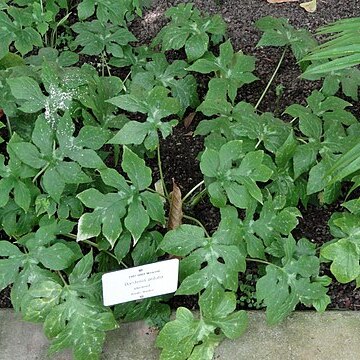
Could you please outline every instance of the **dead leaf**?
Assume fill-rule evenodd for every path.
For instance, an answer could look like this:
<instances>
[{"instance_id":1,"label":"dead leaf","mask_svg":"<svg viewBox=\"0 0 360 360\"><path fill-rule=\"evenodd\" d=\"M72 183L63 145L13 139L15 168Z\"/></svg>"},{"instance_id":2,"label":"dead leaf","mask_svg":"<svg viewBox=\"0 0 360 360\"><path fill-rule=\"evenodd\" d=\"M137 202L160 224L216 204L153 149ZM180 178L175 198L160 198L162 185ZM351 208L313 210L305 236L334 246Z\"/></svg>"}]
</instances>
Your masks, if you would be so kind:
<instances>
[{"instance_id":1,"label":"dead leaf","mask_svg":"<svg viewBox=\"0 0 360 360\"><path fill-rule=\"evenodd\" d=\"M296 2L300 0L267 0L268 3L277 3L292 2Z\"/></svg>"},{"instance_id":2,"label":"dead leaf","mask_svg":"<svg viewBox=\"0 0 360 360\"><path fill-rule=\"evenodd\" d=\"M168 230L172 230L178 227L182 224L183 211L182 213L182 196L180 188L177 185L173 178L173 190L170 195L170 205L169 218L167 226Z\"/></svg>"},{"instance_id":3,"label":"dead leaf","mask_svg":"<svg viewBox=\"0 0 360 360\"><path fill-rule=\"evenodd\" d=\"M310 0L312 1L305 2L300 4L300 6L306 10L308 12L312 13L316 11L317 7L317 0Z\"/></svg>"},{"instance_id":4,"label":"dead leaf","mask_svg":"<svg viewBox=\"0 0 360 360\"><path fill-rule=\"evenodd\" d=\"M191 124L196 114L196 112L193 112L191 113L185 117L183 121L185 129L187 129Z\"/></svg>"}]
</instances>

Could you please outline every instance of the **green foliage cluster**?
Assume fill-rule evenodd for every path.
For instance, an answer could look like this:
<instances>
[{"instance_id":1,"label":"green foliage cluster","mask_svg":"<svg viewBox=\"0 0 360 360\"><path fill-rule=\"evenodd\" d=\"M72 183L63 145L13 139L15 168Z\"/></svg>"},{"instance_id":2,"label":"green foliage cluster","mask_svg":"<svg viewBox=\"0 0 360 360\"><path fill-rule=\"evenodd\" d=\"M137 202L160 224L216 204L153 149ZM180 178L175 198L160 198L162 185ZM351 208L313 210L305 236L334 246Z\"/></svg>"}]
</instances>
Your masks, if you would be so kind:
<instances>
[{"instance_id":1,"label":"green foliage cluster","mask_svg":"<svg viewBox=\"0 0 360 360\"><path fill-rule=\"evenodd\" d=\"M136 46L136 38L128 28L128 23L142 14L143 0L29 1L0 1L0 21L3 40L0 45L0 107L6 115L1 118L0 193L0 224L3 238L0 242L0 291L12 283L11 302L25 320L44 323L44 333L51 341L50 354L71 347L75 359L100 359L106 331L114 329L122 322L145 318L161 329L156 345L162 349L161 359L212 359L216 346L225 338L235 339L243 334L247 326L247 313L236 306L250 293L256 301L256 306L264 306L269 324L279 323L300 303L324 312L330 300L326 290L332 279L320 275L320 262L329 262L331 271L339 282L360 281L359 251L360 205L356 197L345 202L343 212L333 214L329 222L334 239L319 248L308 239L294 239L292 233L302 215L298 207L311 203L326 205L338 200L344 180L352 184L349 194L360 186L360 123L348 109L352 104L336 96L341 83L343 93L356 102L359 82L358 61L359 45L349 40L359 19L338 22L323 31L341 34L320 47L308 31L294 29L285 19L263 18L256 24L263 34L258 46L281 46L292 51L306 77L316 80L324 77L323 88L312 92L305 105L291 104L281 116L257 110L261 100L255 105L242 101L242 87L255 81L255 57L234 50L226 35L226 26L221 17L203 14L188 3L170 9L165 13L169 20L149 46ZM212 205L220 210L221 220L216 231L209 234L198 220L166 232L168 193L160 170L160 180L164 192L159 191L146 159L156 156L161 171L160 140L169 137L191 108L203 116L193 135L204 137L204 150L199 154L200 168L205 180L184 196L184 210L207 194ZM166 254L180 257L180 284L176 295L198 295L199 318L183 307L177 309L175 320L170 321L170 309L165 296L108 307L101 305L101 277L104 272L155 262ZM245 273L248 262L258 263L259 271L254 289L239 281L239 273ZM207 92L203 99L197 94L197 74L210 74ZM79 57L93 55L100 67L79 63ZM184 52L186 60L169 60L168 50ZM292 122L284 122L284 116L293 116Z\"/></svg>"}]
</instances>

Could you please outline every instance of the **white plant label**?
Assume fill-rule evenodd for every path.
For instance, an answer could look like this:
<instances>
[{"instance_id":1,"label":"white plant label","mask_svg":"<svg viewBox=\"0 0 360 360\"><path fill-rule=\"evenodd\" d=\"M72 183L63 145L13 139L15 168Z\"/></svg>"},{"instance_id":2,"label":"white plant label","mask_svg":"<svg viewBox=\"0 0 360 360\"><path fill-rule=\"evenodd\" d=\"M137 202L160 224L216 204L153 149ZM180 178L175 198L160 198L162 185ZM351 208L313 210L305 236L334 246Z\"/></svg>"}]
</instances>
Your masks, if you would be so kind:
<instances>
[{"instance_id":1,"label":"white plant label","mask_svg":"<svg viewBox=\"0 0 360 360\"><path fill-rule=\"evenodd\" d=\"M178 283L179 263L179 259L171 259L141 266L131 268L107 273L102 276L103 298L103 302L105 306L109 306L127 302L175 292L177 289Z\"/></svg>"}]
</instances>

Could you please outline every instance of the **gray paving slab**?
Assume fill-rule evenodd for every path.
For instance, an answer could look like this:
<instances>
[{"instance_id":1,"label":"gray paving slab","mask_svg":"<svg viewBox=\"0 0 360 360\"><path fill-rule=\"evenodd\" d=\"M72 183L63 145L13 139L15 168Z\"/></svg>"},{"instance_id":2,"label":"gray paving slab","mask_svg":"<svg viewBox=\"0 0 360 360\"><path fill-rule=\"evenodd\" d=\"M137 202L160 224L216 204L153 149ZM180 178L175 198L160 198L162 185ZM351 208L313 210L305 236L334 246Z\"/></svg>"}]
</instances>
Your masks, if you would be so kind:
<instances>
[{"instance_id":1,"label":"gray paving slab","mask_svg":"<svg viewBox=\"0 0 360 360\"><path fill-rule=\"evenodd\" d=\"M360 312L334 311L329 311L324 314L318 314L314 312L296 312L280 325L270 327L266 324L264 313L260 311L249 312L249 329L244 336L236 341L224 341L216 351L215 359L240 360L360 360ZM42 325L23 322L12 310L0 310L0 360L48 360L47 353L48 342L42 333ZM107 339L101 360L159 360L159 352L154 346L156 331L148 326L143 322L124 324L118 330L108 333ZM72 360L71 352L64 352L50 358L54 360Z\"/></svg>"},{"instance_id":2,"label":"gray paving slab","mask_svg":"<svg viewBox=\"0 0 360 360\"><path fill-rule=\"evenodd\" d=\"M225 340L217 350L218 359L271 360L360 360L360 312L336 311L329 311L323 314L319 314L315 312L295 312L280 325L272 326L266 325L264 312L251 312L249 318L249 329L243 337L234 342Z\"/></svg>"}]
</instances>

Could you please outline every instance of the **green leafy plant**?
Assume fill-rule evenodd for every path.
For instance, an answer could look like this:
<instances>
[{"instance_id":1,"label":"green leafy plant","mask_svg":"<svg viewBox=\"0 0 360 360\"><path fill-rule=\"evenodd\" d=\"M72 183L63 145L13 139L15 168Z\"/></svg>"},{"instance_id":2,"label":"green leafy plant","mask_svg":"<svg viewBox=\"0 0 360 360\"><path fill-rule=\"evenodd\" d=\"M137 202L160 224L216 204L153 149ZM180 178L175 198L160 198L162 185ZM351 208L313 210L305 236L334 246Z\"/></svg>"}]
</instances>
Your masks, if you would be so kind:
<instances>
[{"instance_id":1,"label":"green leafy plant","mask_svg":"<svg viewBox=\"0 0 360 360\"><path fill-rule=\"evenodd\" d=\"M289 24L287 19L281 18L275 18L268 16L257 21L256 25L260 30L264 32L257 46L290 46L291 49L295 57L298 61L303 59L306 54L310 51L313 50L317 43L311 35L309 31L302 29L298 30Z\"/></svg>"},{"instance_id":2,"label":"green leafy plant","mask_svg":"<svg viewBox=\"0 0 360 360\"><path fill-rule=\"evenodd\" d=\"M15 48L19 51L22 56L27 54L37 47L41 47L45 44L50 46L50 33L55 33L56 29L59 25L56 21L56 16L61 9L68 10L68 5L66 0L38 1L21 1L8 2L1 7L0 14L0 23L2 27L3 37L3 41L0 48L0 59L4 57L9 51L9 46L13 44Z\"/></svg>"},{"instance_id":3,"label":"green leafy plant","mask_svg":"<svg viewBox=\"0 0 360 360\"><path fill-rule=\"evenodd\" d=\"M325 188L323 202L332 202L337 196L339 189L336 183L328 187L326 176L339 154L347 151L357 144L357 138L351 134L351 129L358 126L358 121L351 113L346 111L345 107L352 105L339 98L333 97L324 97L320 92L313 92L307 100L308 104L308 108L295 104L292 105L286 109L287 113L295 117L299 117L299 129L310 140L307 142L298 146L294 154L294 176L297 177L310 169L307 190L308 195L319 192ZM318 152L322 159L318 162Z\"/></svg>"},{"instance_id":4,"label":"green leafy plant","mask_svg":"<svg viewBox=\"0 0 360 360\"><path fill-rule=\"evenodd\" d=\"M2 28L3 36L3 40L0 49L0 58L3 58L9 51L9 47L13 42L16 49L23 55L29 53L33 48L35 46L41 47L43 43L41 36L32 26L34 22L34 20L30 14L22 11L20 8L14 7L9 7L6 12L3 9L0 13L0 24Z\"/></svg>"},{"instance_id":5,"label":"green leafy plant","mask_svg":"<svg viewBox=\"0 0 360 360\"><path fill-rule=\"evenodd\" d=\"M324 72L311 72L321 62L341 55L338 48L353 32L357 20L340 22L327 30L340 33L324 47L323 59L312 58L317 53L316 42L307 31L294 29L286 20L267 17L258 21L258 27L264 32L258 46L285 46L284 51L257 103L253 105L242 100L243 85L255 82L255 57L234 50L230 40L224 41L225 24L221 17L204 15L191 4L181 4L166 11L170 20L154 40L152 49L135 45L136 39L126 26L146 4L138 0L81 1L78 5L75 22L69 27L70 4L63 0L42 2L19 0L2 4L0 15L4 32L0 53L1 148L5 151L0 156L0 228L5 238L0 241L0 291L10 285L13 308L26 320L43 323L45 333L51 342L50 354L71 347L76 360L99 359L107 331L117 328L121 322L144 319L161 328L156 344L161 350L160 359L212 359L217 345L225 338L234 339L242 335L248 326L247 313L238 305L245 302L265 309L268 323L276 324L285 319L300 303L323 312L331 301L326 292L332 279L320 275L321 262L329 263L331 271L339 282L359 281L359 200L353 191L360 186L358 153L360 130L359 120L347 110L352 104L335 95L339 87L356 102L358 72L348 65L326 76L322 89L313 91L304 105L292 104L283 111L276 103L276 115L259 109L290 47L308 78L319 79ZM101 296L101 278L104 273L150 263L175 255L180 260L179 287L175 294L198 297L198 314L179 306L174 320L170 321L169 295L104 307ZM199 119L193 136L203 136L204 145L197 157L204 178L183 196L174 180L173 193L167 188L159 144L170 137L181 119L194 117L195 110ZM295 230L302 214L298 208L311 202L318 205L333 203L341 193L344 180L352 182L348 194L354 197L342 204L347 210L332 215L329 223L334 239L319 247L308 239L295 237ZM219 208L221 222L210 230L195 216L197 203L202 200ZM197 90L198 74L206 74L210 77L205 95ZM171 60L166 51L183 49L188 60ZM249 262L255 266L253 282L242 281ZM94 56L101 66L83 65L83 55ZM65 33L58 32L59 25L65 27ZM176 207L176 227L172 219ZM78 34L73 42L71 30ZM21 54L9 53L9 47Z\"/></svg>"},{"instance_id":6,"label":"green leafy plant","mask_svg":"<svg viewBox=\"0 0 360 360\"><path fill-rule=\"evenodd\" d=\"M186 71L187 63L182 60L175 60L170 64L168 63L164 54L159 53L152 55L152 61L148 61L144 67L132 71L132 84L137 84L142 87L149 90L156 86L162 86L170 89L172 97L177 99L181 107L179 111L179 115L183 115L187 108L190 107L195 108L198 104L199 100L198 99L196 79Z\"/></svg>"},{"instance_id":7,"label":"green leafy plant","mask_svg":"<svg viewBox=\"0 0 360 360\"><path fill-rule=\"evenodd\" d=\"M330 302L330 297L326 294L327 290L326 286L330 284L331 280L328 276L319 277L320 262L318 258L315 254L314 246L306 240L300 241L297 243L291 236L283 242L282 247L278 247L278 251L284 251L280 265L271 264L267 266L265 276L259 279L256 285L257 297L259 301L263 300L266 307L266 313L267 319L270 324L275 324L281 321L295 309L296 304L300 301L306 305L312 305L319 311L324 311Z\"/></svg>"},{"instance_id":8,"label":"green leafy plant","mask_svg":"<svg viewBox=\"0 0 360 360\"><path fill-rule=\"evenodd\" d=\"M124 110L135 112L139 112L147 115L146 122L131 121L127 122L122 128L109 142L113 144L133 144L138 145L143 144L147 150L155 150L158 146L159 142L158 131L160 131L164 139L171 134L172 128L179 122L174 119L167 122L160 121L164 118L180 112L180 106L178 101L174 98L168 96L170 91L164 87L160 86L156 86L149 91L139 86L135 85L131 90L130 94L123 95L107 100L113 104Z\"/></svg>"},{"instance_id":9,"label":"green leafy plant","mask_svg":"<svg viewBox=\"0 0 360 360\"><path fill-rule=\"evenodd\" d=\"M336 278L340 283L347 283L355 280L358 287L360 271L358 245L359 218L360 208L358 199L343 203L343 206L349 210L349 212L337 213L333 214L329 222L332 235L334 236L334 241L328 244L324 244L321 250L321 255L328 260L331 261L331 265L330 269Z\"/></svg>"},{"instance_id":10,"label":"green leafy plant","mask_svg":"<svg viewBox=\"0 0 360 360\"><path fill-rule=\"evenodd\" d=\"M304 73L304 76L315 74L324 74L350 68L351 67L360 64L360 43L357 36L360 23L360 18L352 18L350 19L342 19L319 29L317 34L333 34L329 39L314 49L310 49L313 51L304 59L314 61L331 60L310 68Z\"/></svg>"},{"instance_id":11,"label":"green leafy plant","mask_svg":"<svg viewBox=\"0 0 360 360\"><path fill-rule=\"evenodd\" d=\"M245 209L252 206L254 200L261 203L263 202L263 197L260 189L256 182L265 182L269 180L272 174L272 170L263 163L264 154L262 150L254 151L250 151L245 154L242 148L242 141L237 140L227 142L222 146L218 152L211 149L206 149L202 155L200 164L201 170L206 177L205 180L212 204L218 207L222 207L226 205L228 199L231 203L239 208ZM234 166L232 165L238 161L238 165Z\"/></svg>"},{"instance_id":12,"label":"green leafy plant","mask_svg":"<svg viewBox=\"0 0 360 360\"><path fill-rule=\"evenodd\" d=\"M209 59L199 59L186 70L202 73L206 73L215 72L216 75L226 83L228 90L228 95L231 101L234 102L238 88L245 84L251 83L257 79L252 73L255 68L255 60L253 57L245 55L240 52L234 53L233 48L229 40L220 45L220 53L219 57L215 57L211 54Z\"/></svg>"},{"instance_id":13,"label":"green leafy plant","mask_svg":"<svg viewBox=\"0 0 360 360\"><path fill-rule=\"evenodd\" d=\"M238 227L228 226L237 218L236 209L227 207L222 210L222 220L217 231L211 238L205 235L203 229L193 225L182 225L176 229L168 232L160 245L163 250L174 255L185 257L181 262L181 268L180 273L181 285L175 294L183 295L196 294L205 289L199 299L200 310L202 315L201 320L195 320L192 314L186 308L178 308L175 320L167 324L160 333L156 344L163 349L162 356L165 360L178 354L180 359L188 359L207 354L207 358L212 358L214 349L224 335L232 339L241 335L245 330L247 323L247 317L245 311L235 311L236 303L235 292L238 286L237 273L245 270L245 259L240 250L237 237ZM221 328L222 335L215 333L216 328ZM175 347L169 340L175 340ZM180 238L182 246L177 246Z\"/></svg>"},{"instance_id":14,"label":"green leafy plant","mask_svg":"<svg viewBox=\"0 0 360 360\"><path fill-rule=\"evenodd\" d=\"M261 303L258 302L256 296L256 289L254 285L253 285L257 280L257 276L253 276L252 274L248 274L245 278L245 281L240 284L239 286L239 290L242 295L238 298L238 302L241 307L246 307L250 308L259 309L261 308Z\"/></svg>"},{"instance_id":15,"label":"green leafy plant","mask_svg":"<svg viewBox=\"0 0 360 360\"><path fill-rule=\"evenodd\" d=\"M356 36L360 22L359 18L341 20L326 26L319 29L318 34L328 34L333 33L332 37L312 50L303 60L308 61L312 63L301 76L304 78L314 80L324 78L323 89L324 93L331 95L335 95L341 86L342 91L346 96L350 97L354 100L358 100L358 89L360 82L360 71L356 67L360 62L360 46Z\"/></svg>"},{"instance_id":16,"label":"green leafy plant","mask_svg":"<svg viewBox=\"0 0 360 360\"><path fill-rule=\"evenodd\" d=\"M126 25L126 21L130 20L134 16L134 12L141 16L141 10L144 5L149 4L151 0L134 0L112 1L108 1L102 0L98 1L92 0L84 0L79 3L77 8L79 19L83 20L87 19L95 14L97 18L101 22L105 23L109 21L115 24L119 24Z\"/></svg>"},{"instance_id":17,"label":"green leafy plant","mask_svg":"<svg viewBox=\"0 0 360 360\"><path fill-rule=\"evenodd\" d=\"M118 77L112 76L105 77L99 76L93 68L86 84L79 89L78 99L82 106L81 113L85 123L89 125L96 126L100 125L101 127L106 129L111 128L120 129L128 119L123 115L115 115L115 111L116 107L108 102L107 100L119 94L123 90L124 86L123 82Z\"/></svg>"},{"instance_id":18,"label":"green leafy plant","mask_svg":"<svg viewBox=\"0 0 360 360\"><path fill-rule=\"evenodd\" d=\"M153 42L153 46L161 44L162 50L167 51L173 49L178 50L184 47L187 57L190 62L201 58L207 51L211 39L215 44L220 41L225 34L226 25L222 18L218 15L211 16L201 16L200 11L191 4L181 4L177 7L171 8L164 14L171 19L170 23L163 28L156 37Z\"/></svg>"},{"instance_id":19,"label":"green leafy plant","mask_svg":"<svg viewBox=\"0 0 360 360\"><path fill-rule=\"evenodd\" d=\"M143 191L151 185L152 178L150 169L145 166L144 161L125 146L123 154L122 168L127 174L132 184L130 186L123 177L114 169L104 169L99 171L102 179L105 184L114 188L119 191L116 193L109 193L103 194L95 189L88 189L78 194L77 196L87 208L95 209L92 213L84 213L79 220L77 242L98 236L101 232L113 248L117 240L121 235L123 230L122 219L126 229L131 233L135 245L152 219L161 224L165 224L163 205L160 195L156 193L148 191Z\"/></svg>"},{"instance_id":20,"label":"green leafy plant","mask_svg":"<svg viewBox=\"0 0 360 360\"><path fill-rule=\"evenodd\" d=\"M53 341L49 350L50 354L69 347L74 347L74 357L81 359L89 356L94 357L101 353L105 337L105 331L115 329L117 324L111 311L101 305L100 292L100 279L98 275L91 275L94 255L90 252L77 262L69 276L69 284L49 270L62 270L68 267L82 255L79 247L69 246L65 243L57 242L50 238L45 242L43 238L29 237L22 244L28 251L27 255L20 251L18 247L7 241L0 241L0 254L8 257L0 262L2 273L6 276L1 278L0 289L13 281L12 302L14 307L22 312L24 320L36 322L44 322L44 332Z\"/></svg>"},{"instance_id":21,"label":"green leafy plant","mask_svg":"<svg viewBox=\"0 0 360 360\"><path fill-rule=\"evenodd\" d=\"M89 55L102 55L103 62L106 62L105 55L111 55L117 58L121 58L124 57L124 51L123 47L129 44L129 42L136 41L136 37L125 27L121 27L108 22L103 22L100 20L94 20L90 22L77 23L72 26L72 30L78 34L73 43L74 50L79 46L83 46L81 53Z\"/></svg>"}]
</instances>

